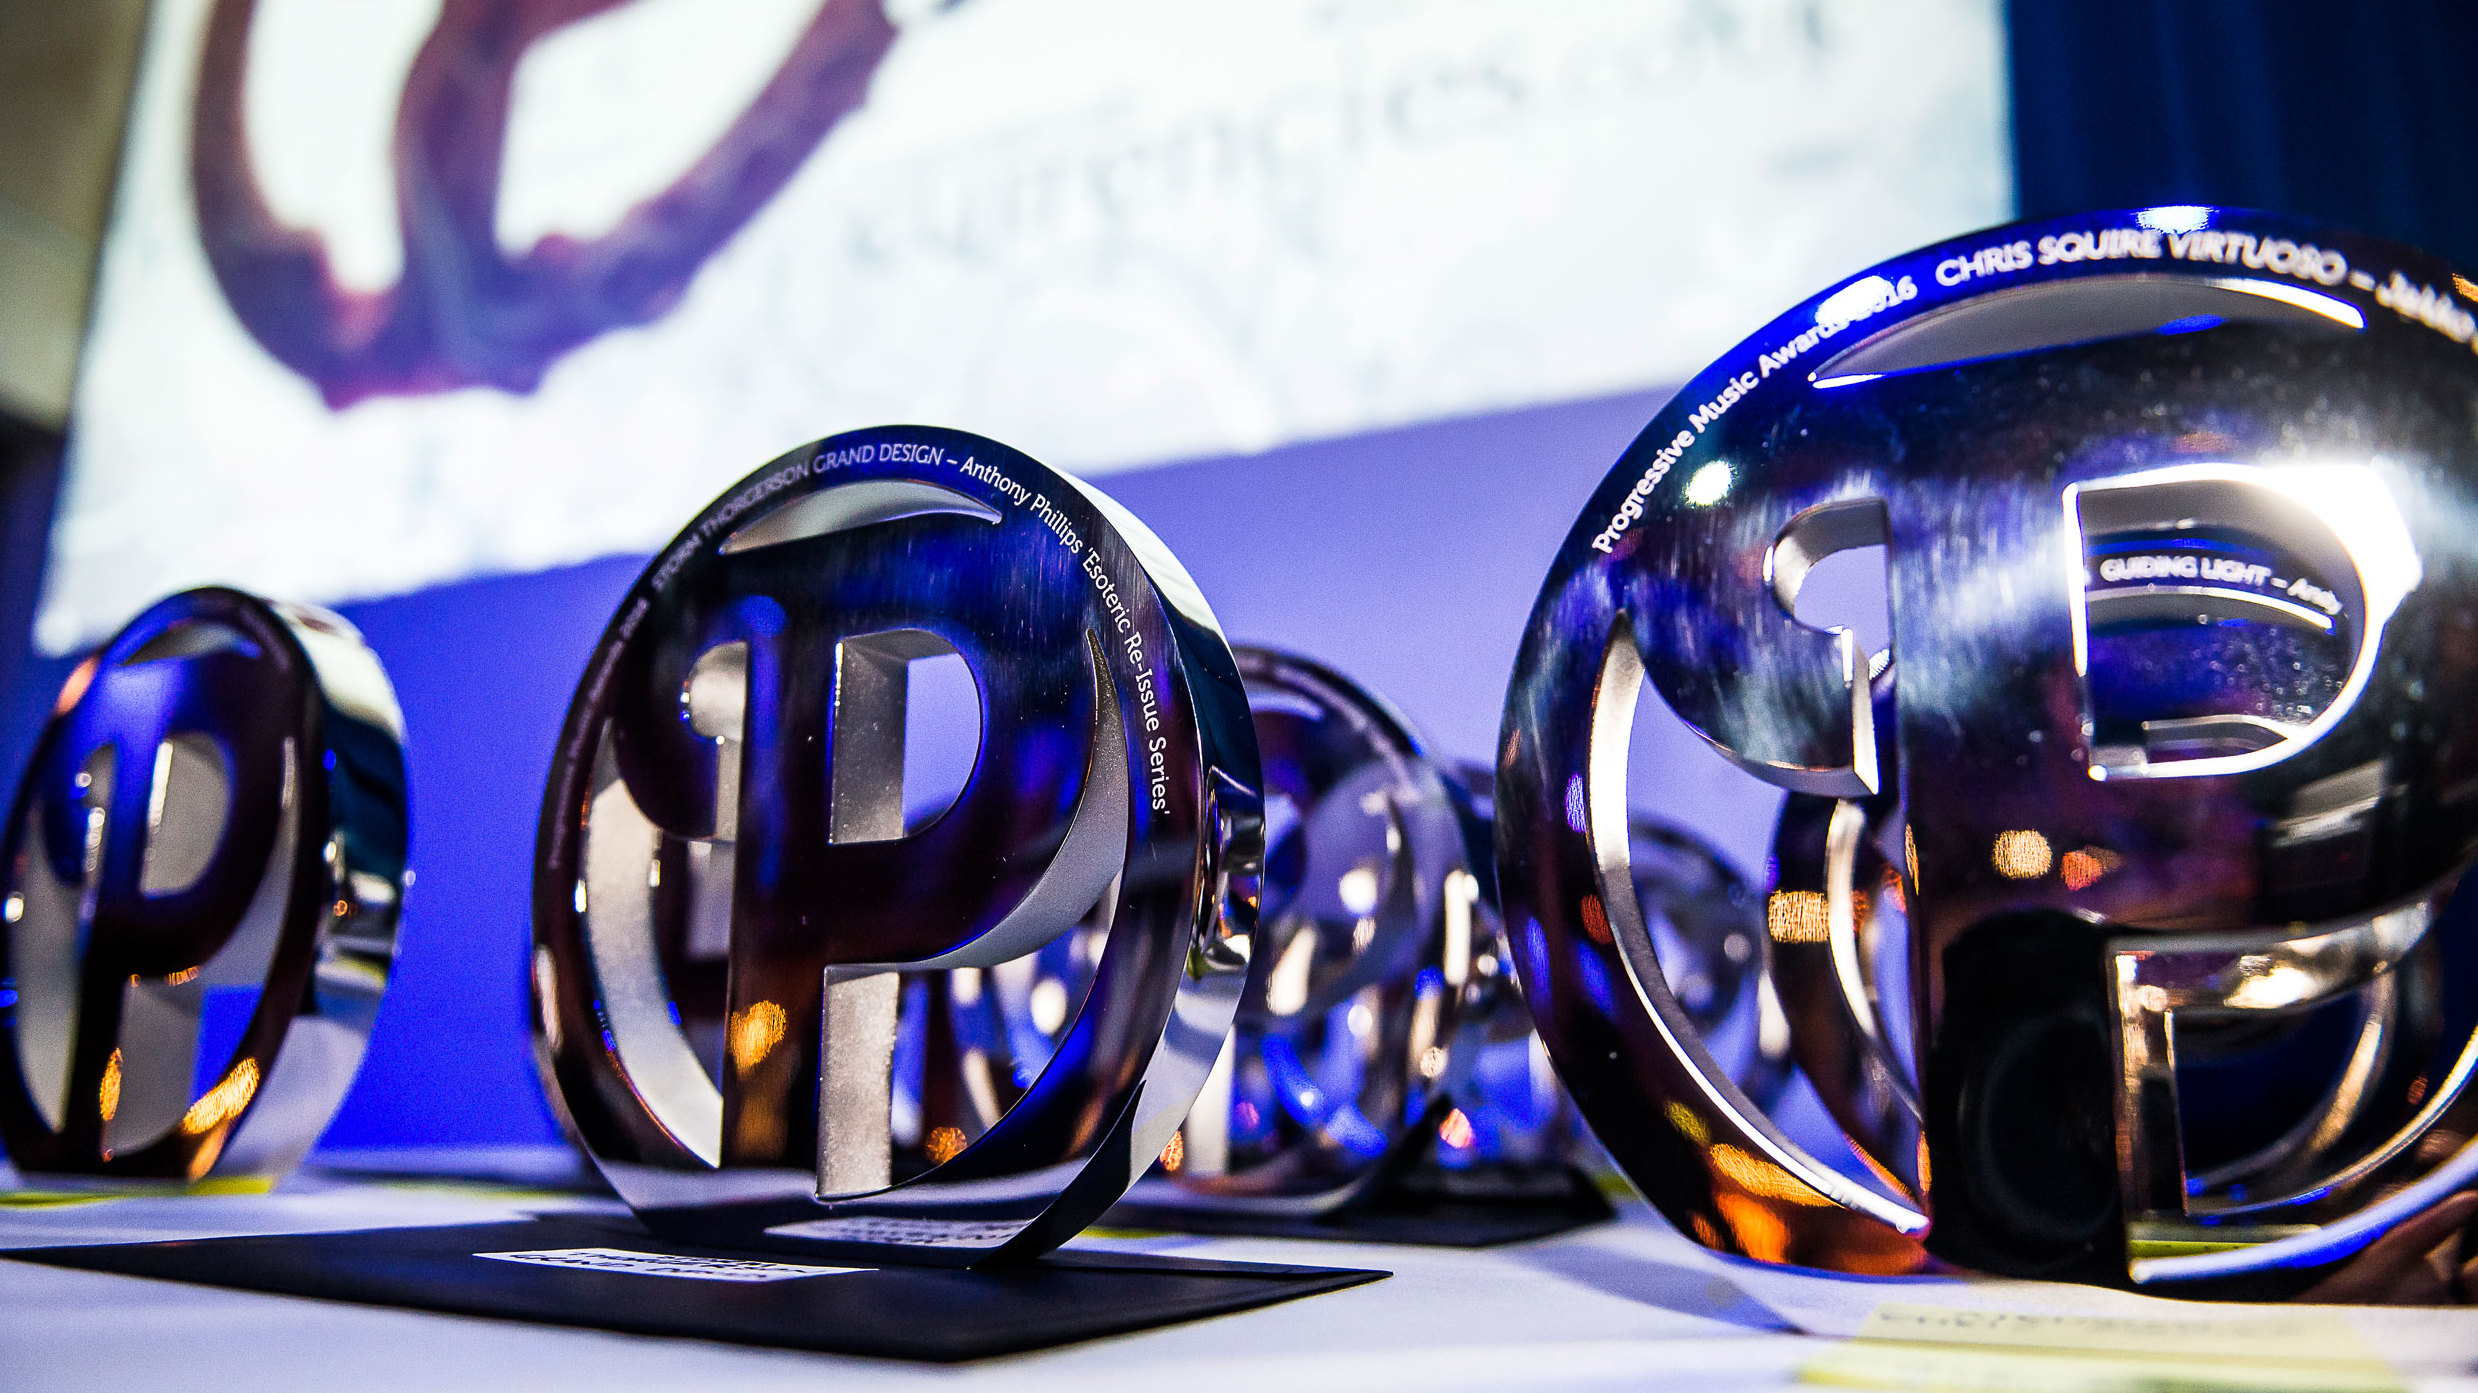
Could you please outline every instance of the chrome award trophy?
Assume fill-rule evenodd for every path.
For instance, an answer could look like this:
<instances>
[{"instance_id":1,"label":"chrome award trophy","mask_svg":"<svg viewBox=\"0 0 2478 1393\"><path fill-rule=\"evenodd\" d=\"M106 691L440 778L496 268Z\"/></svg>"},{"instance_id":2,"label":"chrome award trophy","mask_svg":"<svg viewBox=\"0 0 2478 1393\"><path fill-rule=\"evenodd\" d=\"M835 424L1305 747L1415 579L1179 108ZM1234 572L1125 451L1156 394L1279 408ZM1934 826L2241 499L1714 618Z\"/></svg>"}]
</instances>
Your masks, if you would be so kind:
<instances>
[{"instance_id":1,"label":"chrome award trophy","mask_svg":"<svg viewBox=\"0 0 2478 1393\"><path fill-rule=\"evenodd\" d=\"M13 799L0 873L0 975L14 993L0 1008L0 1137L19 1171L52 1177L181 1182L289 1170L323 1131L356 1073L393 957L409 826L400 711L384 672L355 629L333 613L204 588L161 600L70 673Z\"/></svg>"},{"instance_id":2,"label":"chrome award trophy","mask_svg":"<svg viewBox=\"0 0 2478 1393\"><path fill-rule=\"evenodd\" d=\"M1635 1183L1681 1230L1718 1249L1766 1260L1881 1274L1938 1264L2204 1293L2210 1279L2303 1280L2478 1175L2466 1081L2478 1057L2478 925L2443 910L2478 842L2478 287L2413 249L2272 216L2184 206L2014 225L1901 256L1806 302L1715 363L1654 420L1592 498L1542 589L1511 683L1501 749L1497 847L1507 923L1541 1034L1583 1113ZM1826 1097L1841 1136L1796 1138L1719 1064L1681 1003L1629 879L1627 747L1638 696L1659 699L1743 770L1795 794L1766 911L1769 959L1799 1065ZM1796 618L1802 584L1823 558L1880 547L1892 615L1887 653Z\"/></svg>"},{"instance_id":3,"label":"chrome award trophy","mask_svg":"<svg viewBox=\"0 0 2478 1393\"><path fill-rule=\"evenodd\" d=\"M652 562L622 603L581 680L548 782L537 853L534 974L538 1057L571 1130L648 1228L673 1241L959 1266L1037 1256L1090 1224L1165 1150L1221 1051L1247 975L1263 834L1257 749L1238 672L1205 601L1159 541L1104 496L996 442L955 431L893 426L839 436L787 453L723 495ZM1090 987L1062 1001L1057 1041L993 1076L991 1118L972 1132L897 1118L894 1079L907 971L1003 980L1046 951L1090 954ZM932 655L958 655L971 671L980 709L978 755L951 806L925 821L906 817L903 795L910 665Z\"/></svg>"},{"instance_id":4,"label":"chrome award trophy","mask_svg":"<svg viewBox=\"0 0 2478 1393\"><path fill-rule=\"evenodd\" d=\"M1237 1028L1160 1174L1130 1196L1157 1220L1175 1223L1181 1214L1330 1216L1372 1198L1439 1148L1450 1154L1474 1149L1477 1138L1459 1105L1487 1023L1516 1002L1482 869L1486 838L1457 783L1398 710L1348 677L1310 659L1266 648L1240 648L1238 656L1265 770L1267 855L1259 946L1264 966L1240 1004Z\"/></svg>"},{"instance_id":5,"label":"chrome award trophy","mask_svg":"<svg viewBox=\"0 0 2478 1393\"><path fill-rule=\"evenodd\" d=\"M1486 864L1487 824L1458 776L1392 704L1328 666L1283 650L1235 648L1265 772L1266 859L1256 978L1241 999L1235 1028L1187 1119L1155 1168L1108 1217L1111 1225L1279 1235L1327 1234L1453 1244L1529 1235L1607 1215L1595 1193L1577 1205L1561 1096L1545 1067L1533 1069L1528 1012L1513 988ZM1065 1004L1088 991L1094 961L1088 925L1042 954L990 970L952 969L908 985L898 1039L898 1116L976 1136L1004 1101L1003 1081L1054 1048ZM1517 1217L1514 1207L1558 1211Z\"/></svg>"},{"instance_id":6,"label":"chrome award trophy","mask_svg":"<svg viewBox=\"0 0 2478 1393\"><path fill-rule=\"evenodd\" d=\"M1764 895L1705 839L1638 806L1627 814L1628 866L1648 934L1658 945L1667 988L1716 1059L1717 1068L1761 1107L1773 1106L1793 1074L1786 1018L1767 971ZM1539 1166L1554 1157L1604 1171L1607 1164L1580 1130L1571 1098L1559 1080L1519 994L1510 993L1504 1007L1493 1015L1464 1093L1480 1154ZM1494 837L1496 770L1466 763L1456 770L1481 821ZM1525 964L1525 970L1545 974L1545 964Z\"/></svg>"}]
</instances>

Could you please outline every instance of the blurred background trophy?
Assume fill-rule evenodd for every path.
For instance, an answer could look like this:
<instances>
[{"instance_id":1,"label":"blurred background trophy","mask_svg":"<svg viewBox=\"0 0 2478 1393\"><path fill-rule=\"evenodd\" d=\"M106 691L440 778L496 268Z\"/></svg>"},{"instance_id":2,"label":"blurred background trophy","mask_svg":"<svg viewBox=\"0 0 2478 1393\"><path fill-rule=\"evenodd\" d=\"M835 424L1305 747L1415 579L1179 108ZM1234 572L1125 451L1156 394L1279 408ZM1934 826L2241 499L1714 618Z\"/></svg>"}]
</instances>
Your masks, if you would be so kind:
<instances>
[{"instance_id":1,"label":"blurred background trophy","mask_svg":"<svg viewBox=\"0 0 2478 1393\"><path fill-rule=\"evenodd\" d=\"M0 1139L19 1172L56 1178L183 1182L278 1175L294 1166L326 1127L354 1079L392 966L409 842L401 716L384 671L351 625L323 609L269 602L228 589L203 589L162 599L74 669L11 802L0 872L0 975L12 997L0 1014Z\"/></svg>"}]
</instances>

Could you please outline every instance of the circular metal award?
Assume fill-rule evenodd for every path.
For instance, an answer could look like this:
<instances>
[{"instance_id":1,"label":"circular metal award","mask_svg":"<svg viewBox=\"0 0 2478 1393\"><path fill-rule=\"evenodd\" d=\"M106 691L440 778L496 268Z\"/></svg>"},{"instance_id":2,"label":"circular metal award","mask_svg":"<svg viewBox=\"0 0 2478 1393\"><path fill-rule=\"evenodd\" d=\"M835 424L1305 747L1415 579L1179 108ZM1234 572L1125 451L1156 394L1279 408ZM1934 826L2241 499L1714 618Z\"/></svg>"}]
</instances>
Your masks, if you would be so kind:
<instances>
[{"instance_id":1,"label":"circular metal award","mask_svg":"<svg viewBox=\"0 0 2478 1393\"><path fill-rule=\"evenodd\" d=\"M2478 844L2478 287L2414 249L2265 214L2180 206L2011 225L1900 256L1806 301L1696 376L1617 463L1568 537L1536 603L1506 700L1496 840L1506 922L1541 1035L1588 1121L1632 1179L1681 1230L1718 1249L1761 1259L1876 1274L1951 1266L2118 1284L2302 1281L2478 1175L2468 1077L2478 1062L2478 926L2444 908ZM1638 700L1659 700L1743 771L1792 793L1765 908L1768 958L1799 1068L1825 1100L1839 1135L1797 1134L1715 1060L1629 880L1627 753ZM1893 631L1886 653L1799 618L1800 591L1821 560L1878 547Z\"/></svg>"},{"instance_id":2,"label":"circular metal award","mask_svg":"<svg viewBox=\"0 0 2478 1393\"><path fill-rule=\"evenodd\" d=\"M1627 816L1628 868L1649 938L1656 943L1665 984L1716 1059L1717 1067L1763 1108L1773 1105L1793 1074L1786 1020L1769 976L1762 895L1716 848L1696 834L1636 806ZM1532 1015L1519 992L1506 992L1486 1027L1485 1042L1461 1095L1481 1157L1533 1164L1589 1153L1577 1137L1572 1105L1533 1028ZM1495 769L1466 764L1456 770L1489 837L1495 827ZM1487 899L1497 901L1493 873Z\"/></svg>"},{"instance_id":3,"label":"circular metal award","mask_svg":"<svg viewBox=\"0 0 2478 1393\"><path fill-rule=\"evenodd\" d=\"M324 1129L355 1075L393 959L409 824L400 709L380 664L349 623L323 610L264 601L229 589L198 589L159 601L70 673L11 803L0 882L0 975L15 997L0 1007L0 1137L21 1172L175 1182L290 1169Z\"/></svg>"},{"instance_id":4,"label":"circular metal award","mask_svg":"<svg viewBox=\"0 0 2478 1393\"><path fill-rule=\"evenodd\" d=\"M1303 1214L1337 1210L1442 1144L1448 1152L1473 1145L1468 1121L1454 1125L1454 1110L1484 1023L1509 988L1491 905L1475 868L1486 855L1485 833L1458 787L1400 712L1361 685L1309 659L1266 648L1241 648L1238 655L1265 770L1267 851L1260 945L1265 965L1243 999L1230 1046L1183 1130L1173 1184L1208 1203Z\"/></svg>"},{"instance_id":5,"label":"circular metal award","mask_svg":"<svg viewBox=\"0 0 2478 1393\"><path fill-rule=\"evenodd\" d=\"M1198 1215L1297 1218L1331 1213L1366 1198L1440 1147L1451 1162L1490 1150L1465 1112L1472 1058L1509 1013L1529 1024L1510 982L1486 877L1486 833L1465 792L1400 712L1358 683L1312 660L1265 647L1234 649L1263 762L1266 857L1257 945L1263 964L1240 1001L1235 1029L1157 1172L1138 1184L1114 1221L1175 1224ZM1043 953L988 972L958 968L910 986L897 1040L899 1113L970 1136L992 1123L1005 1095L989 1081L1021 1072L1055 1050L1067 1003L1089 990L1098 925L1087 924Z\"/></svg>"},{"instance_id":6,"label":"circular metal award","mask_svg":"<svg viewBox=\"0 0 2478 1393\"><path fill-rule=\"evenodd\" d=\"M785 454L715 500L638 578L592 655L558 745L541 816L534 904L537 1056L573 1133L648 1227L682 1241L961 1266L1037 1256L1095 1220L1163 1152L1220 1052L1247 975L1263 835L1257 750L1238 670L1202 597L1159 540L1101 494L991 440L932 427L887 427L837 436ZM1023 976L1015 964L1059 951L1091 955L1090 984L1060 1010L1056 1043L992 1075L991 1120L971 1131L898 1116L895 1077L907 972ZM969 668L980 717L970 773L944 809L906 808L907 708L916 662L943 656Z\"/></svg>"}]
</instances>

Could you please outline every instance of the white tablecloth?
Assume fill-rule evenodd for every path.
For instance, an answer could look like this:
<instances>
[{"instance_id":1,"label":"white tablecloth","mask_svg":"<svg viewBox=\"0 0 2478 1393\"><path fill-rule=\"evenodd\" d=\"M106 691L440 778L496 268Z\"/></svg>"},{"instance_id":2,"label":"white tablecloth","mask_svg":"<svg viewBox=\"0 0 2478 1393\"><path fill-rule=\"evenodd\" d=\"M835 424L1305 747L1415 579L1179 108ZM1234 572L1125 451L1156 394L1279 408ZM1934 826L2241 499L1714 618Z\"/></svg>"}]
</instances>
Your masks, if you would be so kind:
<instances>
[{"instance_id":1,"label":"white tablecloth","mask_svg":"<svg viewBox=\"0 0 2478 1393\"><path fill-rule=\"evenodd\" d=\"M427 1389L736 1390L937 1386L1308 1393L1312 1390L1519 1388L1766 1388L1788 1385L1883 1302L2098 1314L2215 1316L2262 1308L2193 1305L2089 1288L1962 1279L1840 1280L1722 1260L1679 1238L1639 1203L1627 1202L1621 1221L1534 1243L1481 1251L1232 1238L1086 1237L1081 1246L1391 1270L1390 1280L1249 1312L951 1369L390 1310L0 1262L0 1390L208 1389ZM0 1206L0 1247L496 1221L589 1201L475 1187L334 1181L305 1175L270 1194L126 1198L43 1207ZM2478 1311L2349 1310L2343 1316L2417 1389L2478 1389Z\"/></svg>"}]
</instances>

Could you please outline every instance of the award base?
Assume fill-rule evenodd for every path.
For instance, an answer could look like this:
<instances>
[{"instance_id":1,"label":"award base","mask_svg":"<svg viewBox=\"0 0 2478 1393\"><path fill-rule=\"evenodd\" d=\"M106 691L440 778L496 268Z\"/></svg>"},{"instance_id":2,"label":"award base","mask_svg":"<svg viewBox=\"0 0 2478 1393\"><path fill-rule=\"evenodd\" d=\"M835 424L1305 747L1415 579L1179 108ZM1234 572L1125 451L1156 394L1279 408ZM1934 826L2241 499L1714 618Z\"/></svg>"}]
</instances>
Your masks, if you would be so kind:
<instances>
[{"instance_id":1,"label":"award base","mask_svg":"<svg viewBox=\"0 0 2478 1393\"><path fill-rule=\"evenodd\" d=\"M1216 1235L1289 1238L1482 1249L1548 1237L1610 1219L1615 1212L1588 1175L1572 1168L1507 1174L1456 1172L1425 1168L1376 1187L1363 1196L1323 1213L1286 1212L1198 1195L1155 1177L1142 1183L1102 1218L1105 1226Z\"/></svg>"},{"instance_id":2,"label":"award base","mask_svg":"<svg viewBox=\"0 0 2478 1393\"><path fill-rule=\"evenodd\" d=\"M1381 1279L1382 1271L1212 1261L1165 1256L1060 1251L1018 1268L827 1268L777 1254L730 1254L658 1242L625 1215L559 1214L521 1222L14 1250L0 1255L26 1262L286 1295L755 1346L946 1363L1035 1350L1262 1306Z\"/></svg>"}]
</instances>

